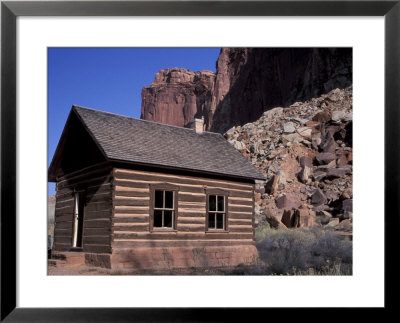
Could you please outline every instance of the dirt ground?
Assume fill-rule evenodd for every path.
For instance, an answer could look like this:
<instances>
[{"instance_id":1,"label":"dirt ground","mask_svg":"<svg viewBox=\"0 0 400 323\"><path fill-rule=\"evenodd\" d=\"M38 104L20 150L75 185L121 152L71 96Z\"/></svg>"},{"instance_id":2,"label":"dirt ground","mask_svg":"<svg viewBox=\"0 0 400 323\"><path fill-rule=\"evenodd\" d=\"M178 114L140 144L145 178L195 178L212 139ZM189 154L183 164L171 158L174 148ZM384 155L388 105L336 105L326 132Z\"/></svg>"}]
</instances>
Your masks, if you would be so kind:
<instances>
[{"instance_id":1,"label":"dirt ground","mask_svg":"<svg viewBox=\"0 0 400 323\"><path fill-rule=\"evenodd\" d=\"M90 266L68 267L61 267L48 266L48 275L67 275L71 276L80 275L145 275L240 275L240 273L243 269L241 265L237 268L188 268L166 269L162 269L134 270L116 270L96 267Z\"/></svg>"}]
</instances>

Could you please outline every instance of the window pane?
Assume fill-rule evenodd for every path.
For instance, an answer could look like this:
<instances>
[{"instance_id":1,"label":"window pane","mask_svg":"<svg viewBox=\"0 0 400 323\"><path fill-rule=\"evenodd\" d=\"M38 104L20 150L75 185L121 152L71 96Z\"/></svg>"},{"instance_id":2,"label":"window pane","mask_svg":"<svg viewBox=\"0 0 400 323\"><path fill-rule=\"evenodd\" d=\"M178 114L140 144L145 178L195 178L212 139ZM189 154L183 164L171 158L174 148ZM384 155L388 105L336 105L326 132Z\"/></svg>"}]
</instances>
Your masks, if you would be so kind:
<instances>
[{"instance_id":1,"label":"window pane","mask_svg":"<svg viewBox=\"0 0 400 323\"><path fill-rule=\"evenodd\" d=\"M216 211L216 196L214 195L210 195L209 198L209 210L212 211Z\"/></svg>"},{"instance_id":2,"label":"window pane","mask_svg":"<svg viewBox=\"0 0 400 323\"><path fill-rule=\"evenodd\" d=\"M218 198L218 209L216 210L221 211L225 211L224 208L225 208L224 203L224 196L220 196L216 197Z\"/></svg>"},{"instance_id":3,"label":"window pane","mask_svg":"<svg viewBox=\"0 0 400 323\"><path fill-rule=\"evenodd\" d=\"M172 212L174 211L164 211L164 227L172 227Z\"/></svg>"},{"instance_id":4,"label":"window pane","mask_svg":"<svg viewBox=\"0 0 400 323\"><path fill-rule=\"evenodd\" d=\"M208 228L212 228L211 229L215 228L215 213L209 213L208 218Z\"/></svg>"},{"instance_id":5,"label":"window pane","mask_svg":"<svg viewBox=\"0 0 400 323\"><path fill-rule=\"evenodd\" d=\"M223 229L224 227L223 220L224 216L225 215L220 213L218 214L217 215L217 229Z\"/></svg>"},{"instance_id":6,"label":"window pane","mask_svg":"<svg viewBox=\"0 0 400 323\"><path fill-rule=\"evenodd\" d=\"M163 208L163 191L160 191L156 190L155 193L155 208Z\"/></svg>"},{"instance_id":7,"label":"window pane","mask_svg":"<svg viewBox=\"0 0 400 323\"><path fill-rule=\"evenodd\" d=\"M155 210L154 213L154 225L152 226L157 227L162 227L162 211L160 210Z\"/></svg>"},{"instance_id":8,"label":"window pane","mask_svg":"<svg viewBox=\"0 0 400 323\"><path fill-rule=\"evenodd\" d=\"M165 208L171 208L172 210L173 206L173 191L165 191Z\"/></svg>"}]
</instances>

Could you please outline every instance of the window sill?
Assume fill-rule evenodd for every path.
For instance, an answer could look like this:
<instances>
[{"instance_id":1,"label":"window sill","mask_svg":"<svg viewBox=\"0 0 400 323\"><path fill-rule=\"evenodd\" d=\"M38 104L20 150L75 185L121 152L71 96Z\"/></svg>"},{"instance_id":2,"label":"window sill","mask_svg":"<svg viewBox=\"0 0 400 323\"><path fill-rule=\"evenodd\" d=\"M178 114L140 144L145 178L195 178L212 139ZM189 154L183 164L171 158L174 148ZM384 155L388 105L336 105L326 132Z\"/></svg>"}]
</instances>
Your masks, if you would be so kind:
<instances>
[{"instance_id":1,"label":"window sill","mask_svg":"<svg viewBox=\"0 0 400 323\"><path fill-rule=\"evenodd\" d=\"M153 232L178 232L178 230L169 228L154 228L151 230L151 234Z\"/></svg>"},{"instance_id":2,"label":"window sill","mask_svg":"<svg viewBox=\"0 0 400 323\"><path fill-rule=\"evenodd\" d=\"M215 233L229 233L229 230L219 229L213 229L205 231L206 235L208 233L212 234Z\"/></svg>"}]
</instances>

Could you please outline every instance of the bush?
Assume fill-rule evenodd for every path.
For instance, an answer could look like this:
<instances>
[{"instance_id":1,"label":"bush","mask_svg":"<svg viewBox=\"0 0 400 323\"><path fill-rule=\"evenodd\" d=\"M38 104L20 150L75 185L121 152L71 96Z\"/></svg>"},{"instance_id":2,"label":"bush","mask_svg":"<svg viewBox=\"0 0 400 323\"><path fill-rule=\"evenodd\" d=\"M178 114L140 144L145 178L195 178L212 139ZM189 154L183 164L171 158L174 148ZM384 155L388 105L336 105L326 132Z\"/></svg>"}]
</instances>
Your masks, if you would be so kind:
<instances>
[{"instance_id":1,"label":"bush","mask_svg":"<svg viewBox=\"0 0 400 323\"><path fill-rule=\"evenodd\" d=\"M259 257L267 267L269 272L275 274L284 274L293 273L294 268L301 270L306 270L309 256L309 249L313 242L313 236L305 234L304 232L297 230L284 231L282 230L277 230L269 235L257 245L259 252Z\"/></svg>"},{"instance_id":2,"label":"bush","mask_svg":"<svg viewBox=\"0 0 400 323\"><path fill-rule=\"evenodd\" d=\"M315 243L311 247L310 251L312 255L310 259L310 264L317 269L320 270L324 267L329 266L340 263L348 264L352 264L352 243L349 241L344 241L340 235L334 232L326 231L319 239L316 239Z\"/></svg>"},{"instance_id":3,"label":"bush","mask_svg":"<svg viewBox=\"0 0 400 323\"><path fill-rule=\"evenodd\" d=\"M258 273L262 267L263 274L293 275L298 274L325 274L329 275L340 274L351 274L352 256L352 243L348 241L344 241L340 235L332 231L321 228L313 228L309 229L277 230L270 229L260 230L258 237L265 233L265 238L258 240L257 245L260 259L263 263L263 266L257 269ZM257 239L257 230L256 232L256 241ZM253 274L258 274L254 271Z\"/></svg>"},{"instance_id":4,"label":"bush","mask_svg":"<svg viewBox=\"0 0 400 323\"><path fill-rule=\"evenodd\" d=\"M275 230L271 228L269 224L267 223L264 225L258 225L255 229L255 238L256 242L258 242L264 240L267 236L268 235L272 235Z\"/></svg>"}]
</instances>

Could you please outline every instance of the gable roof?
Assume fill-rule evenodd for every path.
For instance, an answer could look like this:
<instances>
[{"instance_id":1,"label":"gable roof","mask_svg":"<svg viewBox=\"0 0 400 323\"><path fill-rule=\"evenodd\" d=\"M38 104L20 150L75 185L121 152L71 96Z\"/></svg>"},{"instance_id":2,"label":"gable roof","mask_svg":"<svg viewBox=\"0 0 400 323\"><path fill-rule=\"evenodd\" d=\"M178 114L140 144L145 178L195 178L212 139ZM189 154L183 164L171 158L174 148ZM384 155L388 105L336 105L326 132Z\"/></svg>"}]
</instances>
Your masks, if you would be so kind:
<instances>
[{"instance_id":1,"label":"gable roof","mask_svg":"<svg viewBox=\"0 0 400 323\"><path fill-rule=\"evenodd\" d=\"M221 134L209 132L197 133L191 129L163 124L119 115L74 105L71 110L71 114L75 112L107 160L112 161L127 162L136 164L170 168L221 175L246 179L260 179L265 180L264 176L243 156L225 140ZM61 153L58 146L52 162L52 165L56 155Z\"/></svg>"}]
</instances>

